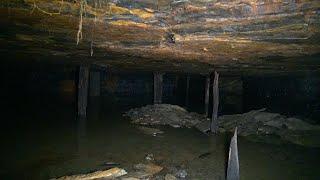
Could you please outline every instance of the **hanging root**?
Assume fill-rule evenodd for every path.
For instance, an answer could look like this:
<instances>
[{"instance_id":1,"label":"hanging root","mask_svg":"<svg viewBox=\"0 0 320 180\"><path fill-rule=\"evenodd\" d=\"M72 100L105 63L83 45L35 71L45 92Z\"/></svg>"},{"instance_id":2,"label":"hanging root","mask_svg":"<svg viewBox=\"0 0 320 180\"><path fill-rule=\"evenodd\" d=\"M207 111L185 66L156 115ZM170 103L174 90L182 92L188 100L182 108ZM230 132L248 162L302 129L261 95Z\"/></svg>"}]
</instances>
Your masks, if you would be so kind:
<instances>
[{"instance_id":1,"label":"hanging root","mask_svg":"<svg viewBox=\"0 0 320 180\"><path fill-rule=\"evenodd\" d=\"M62 8L64 3L64 0L61 0L61 5L58 12L48 12L42 9L36 4L36 0L34 0L33 3L33 7L31 13L33 13L35 9L36 9L41 12L48 15L52 16L53 15L60 15L61 13Z\"/></svg>"},{"instance_id":2,"label":"hanging root","mask_svg":"<svg viewBox=\"0 0 320 180\"><path fill-rule=\"evenodd\" d=\"M78 30L77 34L77 38L76 39L77 45L79 44L80 40L82 40L83 35L82 35L83 19L83 15L85 11L85 9L86 1L84 0L80 0L80 9L79 18L80 16Z\"/></svg>"},{"instance_id":3,"label":"hanging root","mask_svg":"<svg viewBox=\"0 0 320 180\"><path fill-rule=\"evenodd\" d=\"M79 19L78 30L76 36L76 44L78 45L83 38L83 19L86 14L87 0L77 0L77 3L79 3ZM90 13L92 10L92 15L93 13L95 17L94 20L94 26L91 31L91 36L90 53L91 57L93 54L93 48L94 42L93 42L95 30L96 20L97 22L97 16L98 12L94 11L96 10L98 5L100 5L101 8L101 1L99 0L95 0L95 5L94 9L89 9ZM61 0L60 4L61 4L58 12L49 12L42 9L37 5L36 0L33 0L33 7L31 13L32 13L36 10L37 10L42 13L52 16L53 15L59 15L61 14L64 3L64 0Z\"/></svg>"},{"instance_id":4,"label":"hanging root","mask_svg":"<svg viewBox=\"0 0 320 180\"><path fill-rule=\"evenodd\" d=\"M93 52L94 54L93 49L94 37L96 24L97 18L96 14L95 13L93 28L91 28L91 38L90 51L90 55L93 56ZM94 2L95 8L96 10L97 7L97 1Z\"/></svg>"},{"instance_id":5,"label":"hanging root","mask_svg":"<svg viewBox=\"0 0 320 180\"><path fill-rule=\"evenodd\" d=\"M83 20L83 16L85 12L85 7L87 3L86 0L79 0L80 7L79 14L79 22L77 35L76 39L77 45L78 45L80 41L81 41L83 36L82 34ZM64 2L64 0L61 0L61 5L58 12L48 12L42 9L36 4L36 0L34 0L33 3L33 7L31 13L33 13L35 9L43 13L51 16L54 15L60 15L61 13Z\"/></svg>"}]
</instances>

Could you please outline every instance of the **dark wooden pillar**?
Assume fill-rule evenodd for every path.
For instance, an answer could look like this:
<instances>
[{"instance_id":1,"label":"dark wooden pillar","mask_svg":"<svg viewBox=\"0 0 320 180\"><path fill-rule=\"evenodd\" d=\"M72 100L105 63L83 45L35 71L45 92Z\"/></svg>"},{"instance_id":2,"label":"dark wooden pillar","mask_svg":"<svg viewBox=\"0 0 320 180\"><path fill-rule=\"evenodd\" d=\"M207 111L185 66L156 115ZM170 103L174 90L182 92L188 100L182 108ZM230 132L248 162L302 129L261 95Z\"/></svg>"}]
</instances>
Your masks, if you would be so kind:
<instances>
[{"instance_id":1,"label":"dark wooden pillar","mask_svg":"<svg viewBox=\"0 0 320 180\"><path fill-rule=\"evenodd\" d=\"M79 73L78 88L78 115L81 116L85 117L86 116L87 104L88 89L89 73L89 66L85 65L81 65L79 69Z\"/></svg>"},{"instance_id":2,"label":"dark wooden pillar","mask_svg":"<svg viewBox=\"0 0 320 180\"><path fill-rule=\"evenodd\" d=\"M206 78L205 87L205 112L207 118L209 115L209 104L210 88L210 76L209 74Z\"/></svg>"},{"instance_id":3,"label":"dark wooden pillar","mask_svg":"<svg viewBox=\"0 0 320 180\"><path fill-rule=\"evenodd\" d=\"M179 81L179 75L176 75L175 78L175 83L174 81L175 86L174 84L175 88L175 94L174 92L175 103L178 104L178 100L179 94L178 89L179 91L178 87Z\"/></svg>"},{"instance_id":4,"label":"dark wooden pillar","mask_svg":"<svg viewBox=\"0 0 320 180\"><path fill-rule=\"evenodd\" d=\"M90 88L89 92L90 96L94 97L96 96L100 96L100 72L96 71L92 71L91 73L90 71L90 78L89 85L90 83Z\"/></svg>"},{"instance_id":5,"label":"dark wooden pillar","mask_svg":"<svg viewBox=\"0 0 320 180\"><path fill-rule=\"evenodd\" d=\"M218 124L217 120L218 116L219 97L219 88L218 84L219 78L219 74L215 71L214 81L213 88L213 106L212 119L210 129L212 133L217 133L218 131Z\"/></svg>"},{"instance_id":6,"label":"dark wooden pillar","mask_svg":"<svg viewBox=\"0 0 320 180\"><path fill-rule=\"evenodd\" d=\"M157 72L155 72L154 75L154 104L161 104L162 102L162 96L163 80L163 73Z\"/></svg>"},{"instance_id":7,"label":"dark wooden pillar","mask_svg":"<svg viewBox=\"0 0 320 180\"><path fill-rule=\"evenodd\" d=\"M187 79L186 82L187 80L186 85L186 92L185 105L187 109L189 106L189 94L190 80L190 75L187 75Z\"/></svg>"}]
</instances>

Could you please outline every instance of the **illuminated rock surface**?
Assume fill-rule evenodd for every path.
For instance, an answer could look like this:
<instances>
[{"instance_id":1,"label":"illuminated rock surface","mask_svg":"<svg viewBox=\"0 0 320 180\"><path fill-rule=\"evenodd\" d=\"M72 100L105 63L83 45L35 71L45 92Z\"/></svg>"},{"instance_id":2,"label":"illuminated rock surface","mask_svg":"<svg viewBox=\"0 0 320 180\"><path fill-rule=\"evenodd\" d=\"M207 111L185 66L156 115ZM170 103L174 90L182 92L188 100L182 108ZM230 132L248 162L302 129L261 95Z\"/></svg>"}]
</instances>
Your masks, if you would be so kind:
<instances>
[{"instance_id":1,"label":"illuminated rock surface","mask_svg":"<svg viewBox=\"0 0 320 180\"><path fill-rule=\"evenodd\" d=\"M80 57L88 57L93 54L92 61L107 64L120 64L111 60L111 56L117 59L132 59L171 60L184 60L208 63L223 69L226 64L230 69L234 67L248 69L252 67L266 70L290 71L296 69L319 71L319 63L307 63L301 66L301 62L290 59L297 57L315 55L320 52L319 37L319 11L320 3L316 0L303 0L299 1L281 0L235 0L231 1L199 0L192 0L179 1L175 0L141 1L128 1L124 0L110 1L97 0L75 1L22 0L18 1L7 0L1 2L1 13L0 22L8 31L0 37L1 44L6 45L4 51L17 44L21 49L15 51L26 51L30 54L45 54L72 58ZM80 45L76 46L76 38L79 34ZM146 63L136 64L138 67ZM270 59L276 59L273 61L266 61Z\"/></svg>"},{"instance_id":2,"label":"illuminated rock surface","mask_svg":"<svg viewBox=\"0 0 320 180\"><path fill-rule=\"evenodd\" d=\"M112 168L104 171L97 171L92 173L76 175L69 176L65 176L57 179L61 180L84 180L101 179L113 179L117 177L123 176L124 175L128 173L123 169L117 168Z\"/></svg>"}]
</instances>

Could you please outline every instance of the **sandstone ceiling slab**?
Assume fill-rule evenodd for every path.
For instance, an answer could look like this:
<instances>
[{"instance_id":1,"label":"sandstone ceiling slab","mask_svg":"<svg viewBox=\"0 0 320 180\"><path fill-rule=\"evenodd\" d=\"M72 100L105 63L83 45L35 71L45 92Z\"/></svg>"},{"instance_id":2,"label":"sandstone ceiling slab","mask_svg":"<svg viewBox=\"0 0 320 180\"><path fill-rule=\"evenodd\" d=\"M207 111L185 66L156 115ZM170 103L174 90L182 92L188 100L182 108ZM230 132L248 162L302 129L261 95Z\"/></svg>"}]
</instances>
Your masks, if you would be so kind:
<instances>
[{"instance_id":1,"label":"sandstone ceiling slab","mask_svg":"<svg viewBox=\"0 0 320 180\"><path fill-rule=\"evenodd\" d=\"M316 0L302 0L298 1L288 0L234 0L230 1L200 0L102 0L31 0L18 1L7 0L2 3L1 16L1 24L14 27L28 27L34 32L46 32L53 36L65 36L69 43L75 41L81 25L82 40L80 43L89 48L100 49L96 52L117 53L132 56L159 60L163 59L197 61L209 63L217 66L222 65L245 63L255 64L258 60L273 57L280 57L287 58L318 54L320 50L319 40L320 22L320 3ZM25 40L26 36L20 34L16 40Z\"/></svg>"}]
</instances>

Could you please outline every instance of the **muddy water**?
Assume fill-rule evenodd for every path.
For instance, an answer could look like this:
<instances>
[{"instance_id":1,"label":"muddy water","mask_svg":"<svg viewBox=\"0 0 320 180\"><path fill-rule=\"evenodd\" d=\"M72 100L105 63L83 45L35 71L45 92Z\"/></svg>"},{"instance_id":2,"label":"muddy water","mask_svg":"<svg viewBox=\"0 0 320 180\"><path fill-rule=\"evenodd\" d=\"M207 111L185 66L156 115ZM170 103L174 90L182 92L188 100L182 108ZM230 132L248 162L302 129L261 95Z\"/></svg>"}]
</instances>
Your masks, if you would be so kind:
<instances>
[{"instance_id":1,"label":"muddy water","mask_svg":"<svg viewBox=\"0 0 320 180\"><path fill-rule=\"evenodd\" d=\"M45 179L79 173L83 173L105 168L102 164L106 162L113 162L120 163L120 167L130 171L135 163L145 162L145 156L150 153L154 154L156 163L164 167L164 171L169 171L173 169L185 169L188 173L187 179L224 179L225 175L227 148L230 138L230 134L222 134L215 136L206 136L193 129L176 129L169 127L158 127L165 133L155 137L143 133L121 115L125 109L110 98L105 97L98 100L91 100L88 118L82 120L75 118L75 104L72 97L59 96L54 98L42 95L28 97L24 95L14 98L8 97L1 102L6 105L2 114L1 139L1 160L0 173L1 179ZM318 164L320 160L320 149L310 148L287 144L279 144L255 143L240 137L239 141L240 171L241 179L282 179L319 179ZM205 153L210 153L202 159L197 156Z\"/></svg>"}]
</instances>

